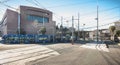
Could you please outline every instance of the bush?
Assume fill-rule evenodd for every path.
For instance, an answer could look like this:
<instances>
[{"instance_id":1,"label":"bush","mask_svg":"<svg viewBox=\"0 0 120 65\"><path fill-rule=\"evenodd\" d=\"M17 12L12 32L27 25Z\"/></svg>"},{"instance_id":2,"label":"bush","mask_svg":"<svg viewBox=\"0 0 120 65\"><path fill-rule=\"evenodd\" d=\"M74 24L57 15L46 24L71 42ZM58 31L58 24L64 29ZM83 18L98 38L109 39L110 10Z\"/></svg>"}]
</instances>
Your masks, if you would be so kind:
<instances>
[{"instance_id":1,"label":"bush","mask_svg":"<svg viewBox=\"0 0 120 65\"><path fill-rule=\"evenodd\" d=\"M117 30L116 32L116 36L119 37L120 37L120 30Z\"/></svg>"}]
</instances>

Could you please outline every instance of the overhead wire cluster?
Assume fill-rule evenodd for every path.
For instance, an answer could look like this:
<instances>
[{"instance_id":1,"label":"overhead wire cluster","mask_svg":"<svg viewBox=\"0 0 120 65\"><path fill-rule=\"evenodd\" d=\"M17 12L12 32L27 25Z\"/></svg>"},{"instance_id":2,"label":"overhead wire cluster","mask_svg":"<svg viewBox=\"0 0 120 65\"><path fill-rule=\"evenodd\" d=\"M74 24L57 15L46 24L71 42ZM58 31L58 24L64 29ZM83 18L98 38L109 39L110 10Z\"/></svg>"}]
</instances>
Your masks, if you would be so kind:
<instances>
[{"instance_id":1,"label":"overhead wire cluster","mask_svg":"<svg viewBox=\"0 0 120 65\"><path fill-rule=\"evenodd\" d=\"M88 3L93 2L95 1L90 1L83 3L79 4L81 3L77 3L67 4L61 5L49 7L46 8L46 7L42 5L39 1L35 0L24 0L30 3L39 7L41 7L46 10L47 10L47 8L53 8L57 7L70 6L79 5ZM12 9L17 10L18 10L18 9L6 4L5 3L11 0L3 0L5 1L0 1L0 4ZM108 9L98 11L101 12L99 13L112 10L120 8L120 6L117 6L115 7L110 8ZM81 14L80 17L92 14L96 12L95 10L94 12L84 13L86 14ZM61 20L61 16L57 15L56 13L52 11L55 17L59 20ZM100 21L103 21L111 19L118 17L120 16L116 16L114 17L102 20ZM110 23L106 24L105 24L98 26L100 27L112 24ZM91 26L93 27L88 27L84 29L96 28L96 26ZM71 21L71 19L69 20L65 18L63 18L63 20L70 21ZM70 18L69 16L68 18Z\"/></svg>"},{"instance_id":2,"label":"overhead wire cluster","mask_svg":"<svg viewBox=\"0 0 120 65\"><path fill-rule=\"evenodd\" d=\"M12 9L17 10L17 8L15 8L9 5L5 4L7 2L11 0L3 0L5 1L0 1L0 4Z\"/></svg>"}]
</instances>

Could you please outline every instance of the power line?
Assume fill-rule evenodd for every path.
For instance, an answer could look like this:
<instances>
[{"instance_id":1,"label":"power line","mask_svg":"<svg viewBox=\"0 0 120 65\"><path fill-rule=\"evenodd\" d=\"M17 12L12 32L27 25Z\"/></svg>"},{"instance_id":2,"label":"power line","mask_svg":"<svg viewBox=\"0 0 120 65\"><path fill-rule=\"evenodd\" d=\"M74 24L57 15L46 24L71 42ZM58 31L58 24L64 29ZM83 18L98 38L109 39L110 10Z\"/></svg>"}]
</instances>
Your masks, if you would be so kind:
<instances>
[{"instance_id":1,"label":"power line","mask_svg":"<svg viewBox=\"0 0 120 65\"><path fill-rule=\"evenodd\" d=\"M43 7L43 9L46 9L47 11L46 7L42 6L43 5L36 0L34 0L35 2L39 4L39 5Z\"/></svg>"},{"instance_id":2,"label":"power line","mask_svg":"<svg viewBox=\"0 0 120 65\"><path fill-rule=\"evenodd\" d=\"M120 16L118 15L119 16L115 16L110 18L102 19L100 17L100 21L104 21L117 18ZM66 21L71 21L71 19L70 19Z\"/></svg>"},{"instance_id":3,"label":"power line","mask_svg":"<svg viewBox=\"0 0 120 65\"><path fill-rule=\"evenodd\" d=\"M99 21L104 21L112 19L119 17L120 16L115 16L111 18L107 18Z\"/></svg>"},{"instance_id":4,"label":"power line","mask_svg":"<svg viewBox=\"0 0 120 65\"><path fill-rule=\"evenodd\" d=\"M40 4L41 3L36 0L34 0L35 2L27 0L26 1L37 6L42 6L43 8L43 9L47 10L44 6ZM52 11L56 18L60 20L62 19L60 17L62 16L57 17L58 15L54 12ZM36 4L36 2L37 2L37 3ZM63 19L64 19L64 18L63 17Z\"/></svg>"},{"instance_id":5,"label":"power line","mask_svg":"<svg viewBox=\"0 0 120 65\"><path fill-rule=\"evenodd\" d=\"M96 2L94 1L87 1L89 2L84 2L80 3L76 2L78 3L73 3L60 5L48 7L46 8L52 8L61 7L72 6L84 4Z\"/></svg>"},{"instance_id":6,"label":"power line","mask_svg":"<svg viewBox=\"0 0 120 65\"><path fill-rule=\"evenodd\" d=\"M106 11L110 11L116 9L118 9L120 7L118 6L110 8L107 9L101 10L100 9L99 13L102 13ZM81 16L82 18L91 14L93 14L97 11L91 11L93 12L84 13L86 14L81 14ZM65 18L69 18L71 17L67 17ZM71 20L70 18L69 20Z\"/></svg>"},{"instance_id":7,"label":"power line","mask_svg":"<svg viewBox=\"0 0 120 65\"><path fill-rule=\"evenodd\" d=\"M115 6L117 7L114 7L102 10L99 10L99 14L100 13L107 11L110 11L116 9L120 8L118 7L120 6ZM84 16L95 13L97 11L92 11L94 12L84 13L86 14L81 14L81 16Z\"/></svg>"},{"instance_id":8,"label":"power line","mask_svg":"<svg viewBox=\"0 0 120 65\"><path fill-rule=\"evenodd\" d=\"M100 27L105 26L115 23L113 22L111 23L109 23L98 26ZM95 27L97 26L94 26L90 27L86 27L85 29L97 28ZM103 21L111 19L112 19L120 16L115 16L115 17L102 20Z\"/></svg>"},{"instance_id":9,"label":"power line","mask_svg":"<svg viewBox=\"0 0 120 65\"><path fill-rule=\"evenodd\" d=\"M99 11L102 12L108 11L120 8L119 6L117 6L115 7L103 10Z\"/></svg>"},{"instance_id":10,"label":"power line","mask_svg":"<svg viewBox=\"0 0 120 65\"><path fill-rule=\"evenodd\" d=\"M3 2L0 1L0 4L12 9L17 10L18 10L18 9L8 5L3 3ZM28 2L37 6L40 6L34 2L34 3L28 0L25 0ZM56 18L61 19L59 18L55 15Z\"/></svg>"},{"instance_id":11,"label":"power line","mask_svg":"<svg viewBox=\"0 0 120 65\"><path fill-rule=\"evenodd\" d=\"M1 4L7 7L17 10L16 8L10 6L5 4L0 1L0 5ZM99 12L102 12L112 10L118 8L118 7L119 6L108 9L102 10ZM56 19L57 18L60 20L62 20L58 17L57 16L59 15L56 15ZM34 3L36 6L41 6L39 5ZM31 1L27 0L25 1L29 1L29 2ZM110 18L108 19L112 19L114 18ZM32 1L31 4L33 4L33 3ZM38 2L37 0L36 2ZM39 2L39 4L40 4L40 3ZM46 9L46 8L45 7L45 9ZM55 13L54 12L54 14L55 14ZM82 15L81 14L81 16L82 16ZM65 18L64 17L64 19L65 19Z\"/></svg>"},{"instance_id":12,"label":"power line","mask_svg":"<svg viewBox=\"0 0 120 65\"><path fill-rule=\"evenodd\" d=\"M114 23L113 21L113 23L109 23L98 26L100 27L106 26ZM83 29L87 29L96 28L97 26L93 26L91 27L87 27Z\"/></svg>"},{"instance_id":13,"label":"power line","mask_svg":"<svg viewBox=\"0 0 120 65\"><path fill-rule=\"evenodd\" d=\"M4 0L0 2L5 3L11 0Z\"/></svg>"},{"instance_id":14,"label":"power line","mask_svg":"<svg viewBox=\"0 0 120 65\"><path fill-rule=\"evenodd\" d=\"M35 2L32 1L29 1L29 0L25 0L32 4L36 5L36 6L42 6L42 7L47 10L44 6L41 5L37 0L34 0ZM109 11L118 8L118 6L117 7L109 8L109 9L102 10L100 12ZM95 13L95 11L94 12L86 13L86 14L81 14L81 16L84 16L89 14ZM61 18L60 18L61 16L57 17L58 15L56 15L56 13L53 12L53 14L55 14L55 16L57 19L61 20ZM93 1L90 1L90 2L93 2ZM36 3L35 2L36 2ZM38 4L39 4L39 5ZM65 19L65 18L64 19Z\"/></svg>"},{"instance_id":15,"label":"power line","mask_svg":"<svg viewBox=\"0 0 120 65\"><path fill-rule=\"evenodd\" d=\"M0 1L0 5L1 4L5 6L13 9L18 10L18 9L8 5L3 3Z\"/></svg>"}]
</instances>

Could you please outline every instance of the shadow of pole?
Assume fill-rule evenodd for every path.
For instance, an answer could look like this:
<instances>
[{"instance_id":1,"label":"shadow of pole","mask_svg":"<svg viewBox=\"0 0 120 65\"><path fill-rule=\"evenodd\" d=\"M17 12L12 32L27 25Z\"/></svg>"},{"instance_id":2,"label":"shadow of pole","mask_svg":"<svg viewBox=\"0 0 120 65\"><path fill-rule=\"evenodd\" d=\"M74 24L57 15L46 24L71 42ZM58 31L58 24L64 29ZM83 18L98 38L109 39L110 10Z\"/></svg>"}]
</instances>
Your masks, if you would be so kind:
<instances>
[{"instance_id":1,"label":"shadow of pole","mask_svg":"<svg viewBox=\"0 0 120 65\"><path fill-rule=\"evenodd\" d=\"M116 60L116 59L109 55L111 54L107 53L97 50L100 51L99 52L106 61L108 64L109 65L113 65L115 64L111 63L114 62L118 65L120 64L120 62ZM100 47L100 46L98 47L102 50ZM111 61L109 60L112 60L112 62ZM95 48L97 49L97 47Z\"/></svg>"}]
</instances>

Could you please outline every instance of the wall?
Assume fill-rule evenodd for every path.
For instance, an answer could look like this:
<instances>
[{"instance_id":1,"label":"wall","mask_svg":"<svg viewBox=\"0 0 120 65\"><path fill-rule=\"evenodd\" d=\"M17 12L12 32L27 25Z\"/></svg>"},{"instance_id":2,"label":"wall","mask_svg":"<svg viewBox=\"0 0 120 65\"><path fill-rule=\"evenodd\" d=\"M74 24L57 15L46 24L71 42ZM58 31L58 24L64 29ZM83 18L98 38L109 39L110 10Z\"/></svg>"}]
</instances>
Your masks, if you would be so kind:
<instances>
[{"instance_id":1,"label":"wall","mask_svg":"<svg viewBox=\"0 0 120 65\"><path fill-rule=\"evenodd\" d=\"M17 33L18 25L18 13L14 11L8 9L7 12L7 33L12 34L16 34Z\"/></svg>"}]
</instances>

